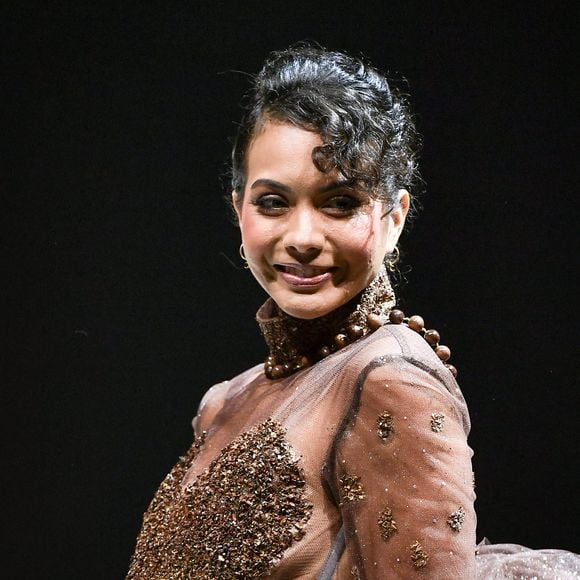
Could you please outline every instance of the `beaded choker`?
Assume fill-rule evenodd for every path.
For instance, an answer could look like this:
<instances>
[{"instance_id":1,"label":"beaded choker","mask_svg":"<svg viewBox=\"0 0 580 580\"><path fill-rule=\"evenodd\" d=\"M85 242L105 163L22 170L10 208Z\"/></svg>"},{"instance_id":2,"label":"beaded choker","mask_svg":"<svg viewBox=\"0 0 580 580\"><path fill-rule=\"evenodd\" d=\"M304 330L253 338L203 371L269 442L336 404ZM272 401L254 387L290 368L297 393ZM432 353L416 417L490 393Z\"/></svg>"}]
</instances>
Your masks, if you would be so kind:
<instances>
[{"instance_id":1,"label":"beaded choker","mask_svg":"<svg viewBox=\"0 0 580 580\"><path fill-rule=\"evenodd\" d=\"M426 330L423 319L417 315L407 318L402 311L393 309L395 302L395 297L385 269L381 268L378 275L364 291L349 302L325 316L310 320L294 318L282 311L270 297L257 312L257 320L270 352L264 364L265 375L270 379L283 378L311 365L332 353L365 336L387 323L398 324L405 324L423 336L444 363L449 359L451 353L448 347L439 344L440 336L435 329ZM445 365L455 376L458 371L451 365Z\"/></svg>"}]
</instances>

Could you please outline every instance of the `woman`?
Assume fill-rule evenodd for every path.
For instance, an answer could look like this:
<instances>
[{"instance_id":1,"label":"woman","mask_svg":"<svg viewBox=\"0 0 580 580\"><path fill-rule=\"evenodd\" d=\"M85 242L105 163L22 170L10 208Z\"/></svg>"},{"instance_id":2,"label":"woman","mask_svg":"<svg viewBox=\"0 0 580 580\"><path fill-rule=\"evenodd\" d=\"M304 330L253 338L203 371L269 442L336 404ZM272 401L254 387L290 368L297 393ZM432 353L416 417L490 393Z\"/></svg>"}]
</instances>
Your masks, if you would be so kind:
<instances>
[{"instance_id":1,"label":"woman","mask_svg":"<svg viewBox=\"0 0 580 580\"><path fill-rule=\"evenodd\" d=\"M452 579L475 578L475 516L468 413L445 348L435 330L426 330L420 316L407 318L397 309L385 266L390 264L410 206L409 191L416 179L414 128L404 100L390 89L383 75L356 59L303 44L271 55L255 80L249 111L243 120L233 154L232 197L241 232L241 251L253 275L270 296L256 317L271 353L265 362L207 391L194 421L195 443L162 483L146 514L127 578L397 578L422 577Z\"/></svg>"}]
</instances>

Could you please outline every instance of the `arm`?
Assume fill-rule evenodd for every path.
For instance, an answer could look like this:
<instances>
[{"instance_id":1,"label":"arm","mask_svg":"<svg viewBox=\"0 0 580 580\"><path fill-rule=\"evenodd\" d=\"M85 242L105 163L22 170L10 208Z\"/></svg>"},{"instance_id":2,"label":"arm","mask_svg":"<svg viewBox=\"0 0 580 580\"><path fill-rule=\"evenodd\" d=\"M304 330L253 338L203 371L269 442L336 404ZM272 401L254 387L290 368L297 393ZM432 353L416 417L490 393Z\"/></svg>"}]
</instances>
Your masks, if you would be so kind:
<instances>
[{"instance_id":1,"label":"arm","mask_svg":"<svg viewBox=\"0 0 580 580\"><path fill-rule=\"evenodd\" d=\"M350 417L337 441L334 459L334 484L338 494L346 539L346 549L353 576L363 578L400 578L423 577L431 579L471 579L475 578L474 563L476 521L473 506L475 496L472 483L471 451L467 444L466 421L460 402L434 374L401 356L395 356L372 369L367 375L357 392Z\"/></svg>"}]
</instances>

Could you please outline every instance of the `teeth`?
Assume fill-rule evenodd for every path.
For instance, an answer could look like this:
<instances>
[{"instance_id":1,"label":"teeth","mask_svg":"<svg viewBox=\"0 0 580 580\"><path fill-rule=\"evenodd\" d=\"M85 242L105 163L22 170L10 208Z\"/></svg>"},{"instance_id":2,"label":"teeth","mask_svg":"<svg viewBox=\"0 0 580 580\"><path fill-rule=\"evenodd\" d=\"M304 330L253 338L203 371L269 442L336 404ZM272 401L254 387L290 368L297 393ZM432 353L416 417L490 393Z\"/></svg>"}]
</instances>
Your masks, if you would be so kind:
<instances>
[{"instance_id":1,"label":"teeth","mask_svg":"<svg viewBox=\"0 0 580 580\"><path fill-rule=\"evenodd\" d=\"M291 274L301 277L306 278L310 278L325 273L327 270L320 268L305 266L284 266L284 271Z\"/></svg>"}]
</instances>

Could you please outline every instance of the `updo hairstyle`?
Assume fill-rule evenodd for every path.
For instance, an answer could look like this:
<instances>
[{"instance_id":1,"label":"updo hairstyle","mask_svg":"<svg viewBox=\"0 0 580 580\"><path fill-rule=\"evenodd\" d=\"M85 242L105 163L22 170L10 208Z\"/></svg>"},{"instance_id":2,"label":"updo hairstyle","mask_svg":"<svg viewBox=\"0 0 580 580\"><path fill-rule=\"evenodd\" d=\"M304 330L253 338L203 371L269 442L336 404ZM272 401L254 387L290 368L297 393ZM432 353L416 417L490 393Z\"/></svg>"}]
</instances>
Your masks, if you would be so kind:
<instances>
[{"instance_id":1,"label":"updo hairstyle","mask_svg":"<svg viewBox=\"0 0 580 580\"><path fill-rule=\"evenodd\" d=\"M247 96L247 111L239 127L232 154L232 188L242 200L246 178L245 157L252 139L269 120L286 123L321 134L323 145L314 149L312 157L315 165L322 173L337 169L352 185L385 202L387 209L393 207L399 189L411 190L418 180L417 159L418 142L414 125L405 98L394 89L390 87L385 76L360 59L338 52L333 52L309 43L300 43L285 50L272 52L267 58L261 71L254 77L252 86Z\"/></svg>"}]
</instances>

